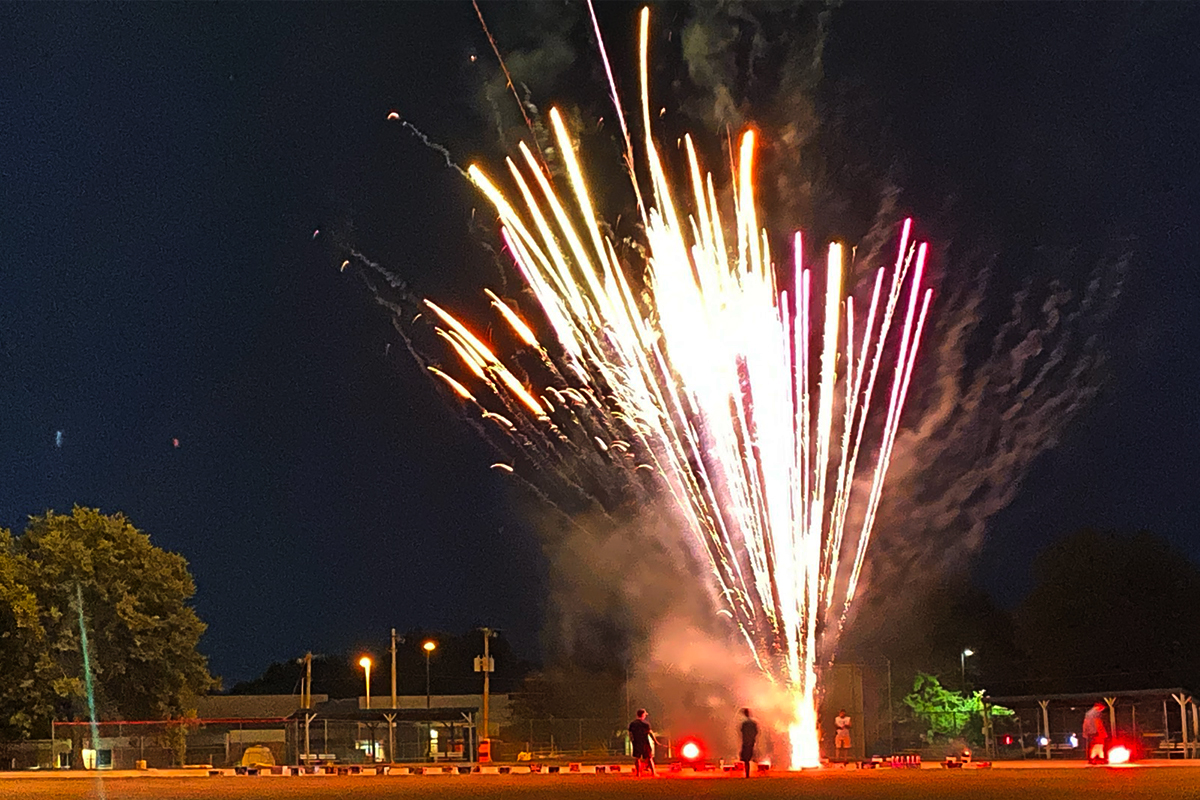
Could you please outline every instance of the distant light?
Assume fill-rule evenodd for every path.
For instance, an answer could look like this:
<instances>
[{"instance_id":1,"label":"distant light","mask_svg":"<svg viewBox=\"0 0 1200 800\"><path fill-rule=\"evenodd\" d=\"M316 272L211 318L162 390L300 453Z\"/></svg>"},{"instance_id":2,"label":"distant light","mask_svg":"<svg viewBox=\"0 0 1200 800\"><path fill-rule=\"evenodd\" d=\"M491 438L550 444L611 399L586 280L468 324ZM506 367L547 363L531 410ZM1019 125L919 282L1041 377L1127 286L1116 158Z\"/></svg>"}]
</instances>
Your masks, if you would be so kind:
<instances>
[{"instance_id":1,"label":"distant light","mask_svg":"<svg viewBox=\"0 0 1200 800\"><path fill-rule=\"evenodd\" d=\"M423 649L427 652L431 652L436 649L436 644L433 640L429 640L423 643Z\"/></svg>"},{"instance_id":2,"label":"distant light","mask_svg":"<svg viewBox=\"0 0 1200 800\"><path fill-rule=\"evenodd\" d=\"M55 443L56 447L61 448L63 443L63 431L57 430L55 436Z\"/></svg>"},{"instance_id":3,"label":"distant light","mask_svg":"<svg viewBox=\"0 0 1200 800\"><path fill-rule=\"evenodd\" d=\"M1072 748L1076 748L1079 746L1079 742L1078 738L1076 734L1072 733L1068 738L1068 743Z\"/></svg>"},{"instance_id":4,"label":"distant light","mask_svg":"<svg viewBox=\"0 0 1200 800\"><path fill-rule=\"evenodd\" d=\"M431 727L429 733L429 738L436 741L439 737L439 731L435 728Z\"/></svg>"},{"instance_id":5,"label":"distant light","mask_svg":"<svg viewBox=\"0 0 1200 800\"><path fill-rule=\"evenodd\" d=\"M372 662L370 658L365 656L358 661L359 665L365 669L367 669L371 666Z\"/></svg>"},{"instance_id":6,"label":"distant light","mask_svg":"<svg viewBox=\"0 0 1200 800\"><path fill-rule=\"evenodd\" d=\"M1044 736L1040 736L1037 741L1040 747L1044 747L1048 746L1049 742L1048 738Z\"/></svg>"},{"instance_id":7,"label":"distant light","mask_svg":"<svg viewBox=\"0 0 1200 800\"><path fill-rule=\"evenodd\" d=\"M962 651L963 657L970 657L974 655L974 651L970 648L966 648Z\"/></svg>"},{"instance_id":8,"label":"distant light","mask_svg":"<svg viewBox=\"0 0 1200 800\"><path fill-rule=\"evenodd\" d=\"M700 755L700 749L697 743L693 741L689 741L683 745L680 752L683 758L690 760L698 759Z\"/></svg>"},{"instance_id":9,"label":"distant light","mask_svg":"<svg viewBox=\"0 0 1200 800\"><path fill-rule=\"evenodd\" d=\"M1108 764L1124 764L1128 762L1130 758L1130 751L1126 747L1119 745L1110 749L1108 755Z\"/></svg>"}]
</instances>

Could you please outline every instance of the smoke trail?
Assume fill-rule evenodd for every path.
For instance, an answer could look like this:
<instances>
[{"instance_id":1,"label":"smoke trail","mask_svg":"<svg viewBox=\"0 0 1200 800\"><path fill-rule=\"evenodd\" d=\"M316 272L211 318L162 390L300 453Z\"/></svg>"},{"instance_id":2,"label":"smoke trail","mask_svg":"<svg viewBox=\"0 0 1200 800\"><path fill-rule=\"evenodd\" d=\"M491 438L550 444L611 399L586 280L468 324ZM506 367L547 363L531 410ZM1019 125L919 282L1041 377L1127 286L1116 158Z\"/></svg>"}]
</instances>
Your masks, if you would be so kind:
<instances>
[{"instance_id":1,"label":"smoke trail","mask_svg":"<svg viewBox=\"0 0 1200 800\"><path fill-rule=\"evenodd\" d=\"M446 147L432 140L424 133L414 125L408 121L403 119L399 119L402 126L408 130L417 138L421 141L424 146L440 154L444 159L447 166L452 168L465 178L469 178L465 170L454 161L451 153ZM398 118L397 114L394 118Z\"/></svg>"},{"instance_id":2,"label":"smoke trail","mask_svg":"<svg viewBox=\"0 0 1200 800\"><path fill-rule=\"evenodd\" d=\"M481 59L478 64L485 77L480 86L474 105L483 118L491 120L503 149L509 150L528 133L532 133L534 149L545 158L550 159L550 137L542 121L543 116L532 97L547 97L567 75L571 75L581 60L576 44L582 37L583 9L576 4L535 3L516 6L489 3L487 22L483 32L497 60Z\"/></svg>"},{"instance_id":3,"label":"smoke trail","mask_svg":"<svg viewBox=\"0 0 1200 800\"><path fill-rule=\"evenodd\" d=\"M507 88L516 100L526 126L534 137L535 145L540 149L540 144L537 140L537 132L525 108L514 84L510 73L501 54L496 42L488 28L477 0L471 0L482 29L490 45L505 79Z\"/></svg>"}]
</instances>

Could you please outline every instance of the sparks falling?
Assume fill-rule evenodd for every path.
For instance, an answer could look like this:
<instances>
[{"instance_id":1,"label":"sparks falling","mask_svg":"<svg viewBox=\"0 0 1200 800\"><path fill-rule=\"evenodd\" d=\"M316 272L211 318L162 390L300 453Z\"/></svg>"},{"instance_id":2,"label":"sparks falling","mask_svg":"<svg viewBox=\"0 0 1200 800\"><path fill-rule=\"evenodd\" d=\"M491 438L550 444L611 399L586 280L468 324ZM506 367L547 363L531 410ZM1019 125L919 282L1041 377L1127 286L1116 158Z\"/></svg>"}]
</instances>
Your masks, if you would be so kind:
<instances>
[{"instance_id":1,"label":"sparks falling","mask_svg":"<svg viewBox=\"0 0 1200 800\"><path fill-rule=\"evenodd\" d=\"M688 178L672 182L652 136L648 80L648 10L642 10L640 35L642 161L638 162L605 54L601 51L625 141L627 165L644 231L645 284L631 282L613 239L601 229L574 143L557 109L548 115L567 180L556 188L545 166L524 143L507 163L514 200L475 164L466 173L495 208L507 250L537 301L558 346L544 347L531 324L497 294L487 293L500 318L539 361L549 380L532 389L467 325L432 301L425 301L441 336L471 374L457 378L433 366L431 372L484 419L497 436L539 469L578 483L576 464L600 458L612 480L647 490L671 503L705 572L714 607L730 618L761 670L793 697L792 767L819 765L816 707L819 635L827 625L840 626L856 594L932 295L922 284L927 245L911 242L911 219L904 224L894 265L876 271L865 316L857 317L854 296L843 286L847 257L842 244L830 244L823 268L807 264L801 233L792 238L792 269L777 269L757 213L754 183L755 133L742 133L731 195L722 206L689 136L683 139ZM776 274L792 276L780 287Z\"/></svg>"}]
</instances>

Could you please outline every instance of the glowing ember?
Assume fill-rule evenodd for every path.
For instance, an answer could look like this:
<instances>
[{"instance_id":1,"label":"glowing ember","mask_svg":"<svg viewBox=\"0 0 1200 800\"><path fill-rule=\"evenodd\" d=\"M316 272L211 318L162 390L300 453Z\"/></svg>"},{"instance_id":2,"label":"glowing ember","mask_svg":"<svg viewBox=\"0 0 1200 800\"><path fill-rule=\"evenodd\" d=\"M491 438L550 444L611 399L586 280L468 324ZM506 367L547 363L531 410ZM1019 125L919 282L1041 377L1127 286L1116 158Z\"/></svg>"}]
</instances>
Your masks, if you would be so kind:
<instances>
[{"instance_id":1,"label":"glowing ember","mask_svg":"<svg viewBox=\"0 0 1200 800\"><path fill-rule=\"evenodd\" d=\"M588 492L578 474L598 462L615 485L669 499L689 535L718 610L730 617L760 670L792 696L795 718L790 728L792 768L820 765L816 717L818 637L825 626L840 624L855 597L932 294L921 287L927 247L910 242L911 221L905 221L893 270L876 271L866 316L856 319L854 298L842 290L846 256L842 244L830 244L824 269L815 274L805 260L800 233L793 236L793 270L777 269L757 213L753 175L756 138L752 130L742 134L731 196L718 203L712 176L703 171L690 137L683 138L690 180L678 187L670 181L651 134L648 77L648 10L642 10L640 63L644 162L636 167L624 116L618 112L644 232L645 287L630 279L617 254L619 245L597 219L575 146L557 109L548 114L569 191L554 187L550 172L523 143L507 167L520 200L514 205L478 165L468 175L496 209L504 241L562 350L553 356L515 309L494 293L488 295L503 320L539 361L550 382L532 390L468 326L429 300L440 334L486 391L480 393L432 366L433 374L495 426L496 436L529 463ZM868 422L877 387L890 384L880 419ZM904 316L899 335L892 334L898 312Z\"/></svg>"},{"instance_id":2,"label":"glowing ember","mask_svg":"<svg viewBox=\"0 0 1200 800\"><path fill-rule=\"evenodd\" d=\"M1119 745L1110 749L1108 753L1108 764L1124 764L1128 762L1130 758L1130 752L1126 747Z\"/></svg>"}]
</instances>

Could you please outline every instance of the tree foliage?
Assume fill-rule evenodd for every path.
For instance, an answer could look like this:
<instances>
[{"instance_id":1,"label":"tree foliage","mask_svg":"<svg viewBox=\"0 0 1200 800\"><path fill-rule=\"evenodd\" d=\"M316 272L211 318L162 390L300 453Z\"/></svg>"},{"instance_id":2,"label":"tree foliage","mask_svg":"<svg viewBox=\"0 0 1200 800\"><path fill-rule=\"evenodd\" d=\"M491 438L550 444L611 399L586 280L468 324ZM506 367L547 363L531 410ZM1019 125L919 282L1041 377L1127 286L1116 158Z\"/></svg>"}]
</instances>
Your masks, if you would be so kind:
<instances>
[{"instance_id":1,"label":"tree foliage","mask_svg":"<svg viewBox=\"0 0 1200 800\"><path fill-rule=\"evenodd\" d=\"M925 739L931 743L939 738L948 739L962 738L978 743L982 738L983 714L983 690L967 694L949 691L943 687L936 676L917 672L911 693L902 699L913 717L924 724L926 728ZM1013 714L1011 710L996 706L989 711L993 717Z\"/></svg>"},{"instance_id":2,"label":"tree foliage","mask_svg":"<svg viewBox=\"0 0 1200 800\"><path fill-rule=\"evenodd\" d=\"M605 673L581 669L566 665L557 665L528 675L519 692L513 696L511 711L514 717L527 720L552 718L569 719L582 718L619 720L624 714L623 692L625 685L621 675L611 672Z\"/></svg>"},{"instance_id":3,"label":"tree foliage","mask_svg":"<svg viewBox=\"0 0 1200 800\"><path fill-rule=\"evenodd\" d=\"M206 626L187 603L196 590L184 558L158 548L121 514L105 515L97 510L77 507L68 515L51 512L31 518L21 537L0 529L0 675L0 736L15 738L29 736L53 719L82 718L87 708L79 627L80 595L88 637L98 714L103 718L160 719L184 716L194 708L194 699L216 685L197 646Z\"/></svg>"}]
</instances>

